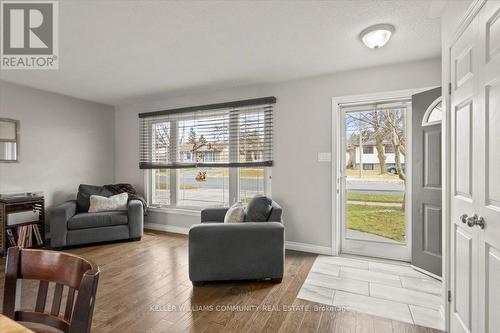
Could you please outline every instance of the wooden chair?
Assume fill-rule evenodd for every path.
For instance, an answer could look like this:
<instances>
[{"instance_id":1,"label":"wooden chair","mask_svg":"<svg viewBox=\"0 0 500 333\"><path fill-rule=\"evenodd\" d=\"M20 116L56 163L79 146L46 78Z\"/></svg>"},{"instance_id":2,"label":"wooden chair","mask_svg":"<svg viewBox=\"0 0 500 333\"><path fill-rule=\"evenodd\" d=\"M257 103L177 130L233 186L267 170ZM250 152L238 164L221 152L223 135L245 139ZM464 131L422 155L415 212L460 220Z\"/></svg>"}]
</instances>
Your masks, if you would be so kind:
<instances>
[{"instance_id":1,"label":"wooden chair","mask_svg":"<svg viewBox=\"0 0 500 333\"><path fill-rule=\"evenodd\" d=\"M99 276L99 267L93 262L68 253L44 250L24 249L17 247L12 247L7 250L6 268L3 305L3 314L16 321L40 324L52 327L68 333L88 333L91 329L92 318ZM22 279L40 280L34 311L19 310L20 302L20 283ZM50 312L45 312L48 288L51 282L55 283L54 294L51 306ZM64 315L60 315L61 302L65 285L68 289Z\"/></svg>"}]
</instances>

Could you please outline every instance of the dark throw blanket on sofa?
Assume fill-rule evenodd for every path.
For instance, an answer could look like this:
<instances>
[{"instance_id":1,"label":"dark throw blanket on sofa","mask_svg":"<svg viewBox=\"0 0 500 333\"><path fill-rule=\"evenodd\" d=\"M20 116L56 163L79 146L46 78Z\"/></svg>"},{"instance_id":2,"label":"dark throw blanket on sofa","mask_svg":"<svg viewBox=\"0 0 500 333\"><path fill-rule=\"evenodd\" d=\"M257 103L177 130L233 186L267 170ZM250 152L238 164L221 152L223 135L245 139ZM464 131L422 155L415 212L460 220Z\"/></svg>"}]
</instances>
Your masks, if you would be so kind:
<instances>
[{"instance_id":1,"label":"dark throw blanket on sofa","mask_svg":"<svg viewBox=\"0 0 500 333\"><path fill-rule=\"evenodd\" d=\"M130 184L125 183L121 183L119 184L112 184L104 185L104 187L114 195L117 194L124 193L124 192L128 193L128 201L133 200L140 200L143 206L144 214L148 213L147 212L147 204L144 198L138 195L138 194L134 187Z\"/></svg>"}]
</instances>

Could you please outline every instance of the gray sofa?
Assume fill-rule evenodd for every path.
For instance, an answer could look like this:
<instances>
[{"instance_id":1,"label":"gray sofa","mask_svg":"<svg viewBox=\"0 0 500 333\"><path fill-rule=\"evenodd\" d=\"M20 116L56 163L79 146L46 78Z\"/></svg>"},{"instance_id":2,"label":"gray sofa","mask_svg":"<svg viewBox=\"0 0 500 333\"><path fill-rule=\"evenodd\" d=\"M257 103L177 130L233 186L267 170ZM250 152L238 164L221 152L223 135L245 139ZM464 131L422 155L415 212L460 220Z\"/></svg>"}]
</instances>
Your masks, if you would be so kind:
<instances>
[{"instance_id":1,"label":"gray sofa","mask_svg":"<svg viewBox=\"0 0 500 333\"><path fill-rule=\"evenodd\" d=\"M270 211L265 211L260 214L260 218L252 218L259 221L251 221L252 217L247 213L247 219L242 223L224 223L224 218L228 208L214 208L201 210L201 224L192 226L189 231L189 276L194 286L201 285L208 281L269 279L273 282L278 283L282 280L284 269L284 227L282 223L282 209L276 202L270 201Z\"/></svg>"},{"instance_id":2,"label":"gray sofa","mask_svg":"<svg viewBox=\"0 0 500 333\"><path fill-rule=\"evenodd\" d=\"M109 196L114 195L102 186L86 185L80 185L78 191L77 200L68 201L54 208L52 214L50 222L51 247L56 248L60 248L68 246L127 239L140 240L143 234L143 222L144 216L142 203L138 200L130 200L128 203L128 211L114 211L108 212L88 213L90 203L89 200L91 195Z\"/></svg>"}]
</instances>

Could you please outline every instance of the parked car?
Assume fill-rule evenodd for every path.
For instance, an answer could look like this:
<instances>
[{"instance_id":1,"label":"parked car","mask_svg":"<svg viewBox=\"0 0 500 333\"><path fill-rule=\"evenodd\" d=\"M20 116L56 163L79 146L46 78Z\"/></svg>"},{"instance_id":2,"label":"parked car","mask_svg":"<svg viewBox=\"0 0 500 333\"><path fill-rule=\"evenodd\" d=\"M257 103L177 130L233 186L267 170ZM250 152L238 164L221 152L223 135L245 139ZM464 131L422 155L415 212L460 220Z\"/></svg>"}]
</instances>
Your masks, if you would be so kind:
<instances>
[{"instance_id":1,"label":"parked car","mask_svg":"<svg viewBox=\"0 0 500 333\"><path fill-rule=\"evenodd\" d=\"M395 164L392 164L387 167L387 171L392 174L398 174L397 169ZM403 163L401 166L402 171L405 172L405 166Z\"/></svg>"}]
</instances>

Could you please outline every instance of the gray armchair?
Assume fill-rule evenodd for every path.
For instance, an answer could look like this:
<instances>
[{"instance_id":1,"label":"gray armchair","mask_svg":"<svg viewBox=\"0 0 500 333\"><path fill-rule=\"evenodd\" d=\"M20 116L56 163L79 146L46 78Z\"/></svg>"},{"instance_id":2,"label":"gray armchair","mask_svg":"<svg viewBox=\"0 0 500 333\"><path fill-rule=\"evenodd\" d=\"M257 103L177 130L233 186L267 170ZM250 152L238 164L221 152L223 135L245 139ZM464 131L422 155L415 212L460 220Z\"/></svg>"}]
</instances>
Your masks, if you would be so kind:
<instances>
[{"instance_id":1,"label":"gray armchair","mask_svg":"<svg viewBox=\"0 0 500 333\"><path fill-rule=\"evenodd\" d=\"M262 221L246 221L242 223L224 223L224 218L228 208L214 208L201 210L201 224L192 226L189 232L189 277L194 285L201 285L207 281L240 280L269 279L273 282L278 283L282 280L284 269L284 227L281 221L282 209L276 202L272 201L270 207L270 212L265 212L266 219Z\"/></svg>"},{"instance_id":2,"label":"gray armchair","mask_svg":"<svg viewBox=\"0 0 500 333\"><path fill-rule=\"evenodd\" d=\"M128 202L128 211L116 211L92 213L88 213L89 201L90 195L110 196L112 194L103 187L90 185L80 185L77 200L68 201L54 208L52 214L50 221L51 245L54 248L60 248L68 246L127 239L140 240L143 234L143 206L140 200L132 200Z\"/></svg>"}]
</instances>

